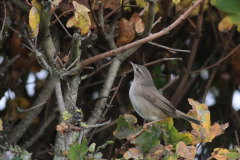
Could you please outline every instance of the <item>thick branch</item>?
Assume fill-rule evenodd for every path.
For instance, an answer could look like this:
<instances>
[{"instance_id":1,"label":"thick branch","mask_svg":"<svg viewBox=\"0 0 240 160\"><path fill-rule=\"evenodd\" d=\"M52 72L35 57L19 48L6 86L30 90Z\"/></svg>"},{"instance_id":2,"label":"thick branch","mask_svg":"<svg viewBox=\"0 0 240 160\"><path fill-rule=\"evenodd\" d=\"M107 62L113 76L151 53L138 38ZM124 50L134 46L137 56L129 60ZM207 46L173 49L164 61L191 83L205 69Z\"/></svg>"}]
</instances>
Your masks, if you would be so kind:
<instances>
[{"instance_id":1,"label":"thick branch","mask_svg":"<svg viewBox=\"0 0 240 160\"><path fill-rule=\"evenodd\" d=\"M43 107L43 104L42 106L37 108L33 110L30 110L22 120L19 124L12 129L10 134L9 135L9 141L12 143L17 143L17 142L23 135L27 130L33 122L37 116L41 111ZM55 82L54 79L51 78L46 81L44 86L42 90L36 99L33 103L32 106L36 106L40 104L46 103L48 99L52 93L53 90L55 85L54 86Z\"/></svg>"}]
</instances>

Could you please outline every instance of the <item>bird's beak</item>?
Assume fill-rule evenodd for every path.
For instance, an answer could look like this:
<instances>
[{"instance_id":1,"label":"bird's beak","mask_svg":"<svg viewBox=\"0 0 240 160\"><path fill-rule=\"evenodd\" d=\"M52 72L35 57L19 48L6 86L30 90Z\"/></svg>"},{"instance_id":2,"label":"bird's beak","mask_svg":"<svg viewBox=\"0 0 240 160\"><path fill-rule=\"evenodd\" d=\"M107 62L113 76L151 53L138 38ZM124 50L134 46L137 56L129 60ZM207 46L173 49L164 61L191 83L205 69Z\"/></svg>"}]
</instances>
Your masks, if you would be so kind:
<instances>
[{"instance_id":1,"label":"bird's beak","mask_svg":"<svg viewBox=\"0 0 240 160\"><path fill-rule=\"evenodd\" d=\"M135 64L130 61L129 61L134 68L134 66Z\"/></svg>"}]
</instances>

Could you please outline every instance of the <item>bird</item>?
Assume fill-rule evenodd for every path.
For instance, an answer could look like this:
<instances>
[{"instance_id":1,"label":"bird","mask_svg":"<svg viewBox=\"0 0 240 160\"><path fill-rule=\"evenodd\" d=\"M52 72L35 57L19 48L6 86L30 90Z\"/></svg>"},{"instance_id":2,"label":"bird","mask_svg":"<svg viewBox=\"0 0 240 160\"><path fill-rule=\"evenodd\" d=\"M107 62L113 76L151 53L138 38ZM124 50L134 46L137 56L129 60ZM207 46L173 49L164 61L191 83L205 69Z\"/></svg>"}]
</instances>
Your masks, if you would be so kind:
<instances>
[{"instance_id":1,"label":"bird","mask_svg":"<svg viewBox=\"0 0 240 160\"><path fill-rule=\"evenodd\" d=\"M136 64L130 62L133 67L134 75L134 79L130 88L129 93L130 100L136 112L144 119L153 123L157 122L170 117L177 118L181 118L198 125L201 125L201 121L182 112L178 110L159 92L155 86L151 75L148 69L142 65Z\"/></svg>"}]
</instances>

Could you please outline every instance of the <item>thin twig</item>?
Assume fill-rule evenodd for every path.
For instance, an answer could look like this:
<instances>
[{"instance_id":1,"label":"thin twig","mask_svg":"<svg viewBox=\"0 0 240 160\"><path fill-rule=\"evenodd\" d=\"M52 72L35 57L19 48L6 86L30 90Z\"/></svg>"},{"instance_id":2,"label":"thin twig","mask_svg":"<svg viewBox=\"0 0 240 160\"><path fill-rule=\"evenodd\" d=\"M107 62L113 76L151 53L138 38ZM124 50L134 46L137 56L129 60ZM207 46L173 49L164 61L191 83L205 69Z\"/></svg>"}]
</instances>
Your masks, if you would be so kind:
<instances>
[{"instance_id":1,"label":"thin twig","mask_svg":"<svg viewBox=\"0 0 240 160\"><path fill-rule=\"evenodd\" d=\"M239 142L238 133L236 129L235 132L235 136L237 145L239 148Z\"/></svg>"},{"instance_id":2,"label":"thin twig","mask_svg":"<svg viewBox=\"0 0 240 160\"><path fill-rule=\"evenodd\" d=\"M68 36L72 38L72 37L64 26L61 21L60 21L55 13L53 13L62 27L68 35Z\"/></svg>"},{"instance_id":3,"label":"thin twig","mask_svg":"<svg viewBox=\"0 0 240 160\"><path fill-rule=\"evenodd\" d=\"M74 60L74 62L66 69L68 70L79 60L80 56L78 57Z\"/></svg>"},{"instance_id":4,"label":"thin twig","mask_svg":"<svg viewBox=\"0 0 240 160\"><path fill-rule=\"evenodd\" d=\"M143 16L145 12L149 7L149 5L147 5L139 14L139 16Z\"/></svg>"},{"instance_id":5,"label":"thin twig","mask_svg":"<svg viewBox=\"0 0 240 160\"><path fill-rule=\"evenodd\" d=\"M175 79L174 79L167 84L162 88L160 90L163 92L164 91L170 86L176 82L179 78L179 76L176 76Z\"/></svg>"},{"instance_id":6,"label":"thin twig","mask_svg":"<svg viewBox=\"0 0 240 160\"><path fill-rule=\"evenodd\" d=\"M87 125L86 127L80 126L82 127L76 127L75 126L73 127L72 125L70 129L76 131L81 131L85 129L86 128L95 128L109 124L111 121L110 119L109 121L99 124L91 125Z\"/></svg>"},{"instance_id":7,"label":"thin twig","mask_svg":"<svg viewBox=\"0 0 240 160\"><path fill-rule=\"evenodd\" d=\"M20 108L22 114L23 111L24 112L28 112L29 111L37 108L40 107L46 103L45 101L44 103L42 103L38 105L25 110L21 109Z\"/></svg>"},{"instance_id":8,"label":"thin twig","mask_svg":"<svg viewBox=\"0 0 240 160\"><path fill-rule=\"evenodd\" d=\"M155 46L166 49L170 52L173 53L181 52L185 52L190 53L190 51L189 50L185 50L175 49L168 47L158 44L154 43L150 41L148 43Z\"/></svg>"},{"instance_id":9,"label":"thin twig","mask_svg":"<svg viewBox=\"0 0 240 160\"><path fill-rule=\"evenodd\" d=\"M102 69L109 65L114 61L116 60L114 59L109 62L96 69L96 70L89 74L88 74L86 78L88 78L92 76Z\"/></svg>"},{"instance_id":10,"label":"thin twig","mask_svg":"<svg viewBox=\"0 0 240 160\"><path fill-rule=\"evenodd\" d=\"M240 43L236 48L232 50L229 54L214 64L203 69L198 70L190 72L190 74L194 74L203 71L201 70L205 70L216 66L225 60L237 50L240 46Z\"/></svg>"},{"instance_id":11,"label":"thin twig","mask_svg":"<svg viewBox=\"0 0 240 160\"><path fill-rule=\"evenodd\" d=\"M4 8L4 18L1 31L0 36L0 42L2 40L3 32L5 24L6 16L6 5L5 0L3 0Z\"/></svg>"},{"instance_id":12,"label":"thin twig","mask_svg":"<svg viewBox=\"0 0 240 160\"><path fill-rule=\"evenodd\" d=\"M12 64L20 57L20 54L17 54L17 55L12 58L13 59L8 60L8 59L6 56L0 67L0 75Z\"/></svg>"},{"instance_id":13,"label":"thin twig","mask_svg":"<svg viewBox=\"0 0 240 160\"><path fill-rule=\"evenodd\" d=\"M156 24L161 22L162 17L159 17L154 23L152 27L153 28L154 28Z\"/></svg>"}]
</instances>

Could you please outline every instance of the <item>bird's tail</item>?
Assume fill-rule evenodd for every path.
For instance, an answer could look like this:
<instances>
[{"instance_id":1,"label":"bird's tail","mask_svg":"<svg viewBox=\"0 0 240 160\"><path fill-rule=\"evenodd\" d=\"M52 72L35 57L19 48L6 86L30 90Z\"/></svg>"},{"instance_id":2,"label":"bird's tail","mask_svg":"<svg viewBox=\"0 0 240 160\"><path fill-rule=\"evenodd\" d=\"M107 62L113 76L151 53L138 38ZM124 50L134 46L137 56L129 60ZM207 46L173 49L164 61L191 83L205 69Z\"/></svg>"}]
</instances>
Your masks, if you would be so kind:
<instances>
[{"instance_id":1,"label":"bird's tail","mask_svg":"<svg viewBox=\"0 0 240 160\"><path fill-rule=\"evenodd\" d=\"M196 119L178 110L176 111L177 117L182 118L190 122L194 123L198 125L201 125L202 123L202 121Z\"/></svg>"}]
</instances>

